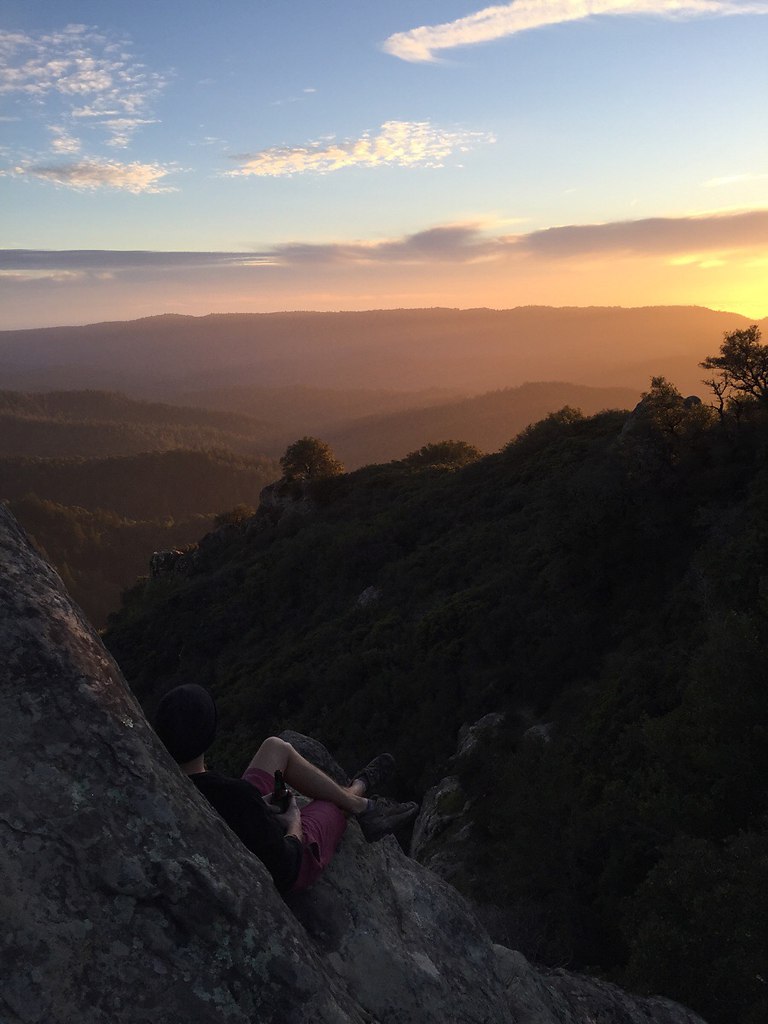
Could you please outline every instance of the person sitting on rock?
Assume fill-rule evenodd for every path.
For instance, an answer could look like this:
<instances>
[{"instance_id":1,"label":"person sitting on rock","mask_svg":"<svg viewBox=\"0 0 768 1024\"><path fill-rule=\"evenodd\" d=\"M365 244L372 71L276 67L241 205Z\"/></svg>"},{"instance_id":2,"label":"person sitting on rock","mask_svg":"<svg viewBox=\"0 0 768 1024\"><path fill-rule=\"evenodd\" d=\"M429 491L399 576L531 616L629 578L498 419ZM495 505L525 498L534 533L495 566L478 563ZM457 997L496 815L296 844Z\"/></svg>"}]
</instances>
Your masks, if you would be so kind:
<instances>
[{"instance_id":1,"label":"person sitting on rock","mask_svg":"<svg viewBox=\"0 0 768 1024\"><path fill-rule=\"evenodd\" d=\"M182 770L246 846L264 862L280 892L299 892L312 884L332 859L346 828L348 815L356 819L368 843L377 841L414 819L419 806L365 795L392 775L395 761L390 754L380 754L356 775L349 786L340 785L298 753L291 744L274 735L263 741L240 780L206 769L204 756L216 736L217 714L213 697L205 688L191 683L173 688L161 699L155 719L155 731ZM271 802L277 769L282 773L287 784L312 801L300 809L293 794L284 814Z\"/></svg>"}]
</instances>

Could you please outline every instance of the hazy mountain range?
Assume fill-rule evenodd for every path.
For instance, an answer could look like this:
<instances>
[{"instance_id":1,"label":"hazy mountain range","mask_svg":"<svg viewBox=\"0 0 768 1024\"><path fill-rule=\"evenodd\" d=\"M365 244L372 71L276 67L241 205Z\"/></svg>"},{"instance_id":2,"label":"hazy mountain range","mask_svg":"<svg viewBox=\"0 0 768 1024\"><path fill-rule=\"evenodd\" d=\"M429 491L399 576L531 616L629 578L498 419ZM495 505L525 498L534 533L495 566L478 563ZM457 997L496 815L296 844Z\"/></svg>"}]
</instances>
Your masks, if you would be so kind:
<instances>
[{"instance_id":1,"label":"hazy mountain range","mask_svg":"<svg viewBox=\"0 0 768 1024\"><path fill-rule=\"evenodd\" d=\"M426 309L328 313L218 314L201 317L167 315L126 322L0 332L0 380L5 388L115 388L146 397L163 396L166 392L245 384L274 387L302 384L321 388L411 390L444 388L465 394L518 385L531 380L563 380L601 386L646 387L651 374L664 374L686 393L700 387L699 361L719 346L723 333L748 326L747 317L698 307L590 308L531 307L502 310Z\"/></svg>"},{"instance_id":2,"label":"hazy mountain range","mask_svg":"<svg viewBox=\"0 0 768 1024\"><path fill-rule=\"evenodd\" d=\"M135 400L116 392L85 391L32 393L0 391L0 457L38 458L104 458L178 449L213 450L227 449L242 454L277 458L298 435L314 434L328 441L348 468L400 458L430 442L452 439L467 441L488 452L499 449L530 423L568 404L589 414L608 408L632 408L638 400L640 391L549 382L527 384L467 398L457 398L436 404L436 392L378 392L301 388L273 389L223 389L214 396L222 406L230 395L236 406L253 408L256 415ZM200 392L201 402L214 393ZM261 419L262 411L273 419Z\"/></svg>"},{"instance_id":3,"label":"hazy mountain range","mask_svg":"<svg viewBox=\"0 0 768 1024\"><path fill-rule=\"evenodd\" d=\"M516 388L508 388L461 400L456 400L424 408L415 408L357 419L339 428L331 430L324 435L347 468L398 459L427 443L450 439L466 441L487 452L497 451L528 425L567 405L578 408L587 415L606 409L628 409L634 407L640 397L639 391L625 388L593 387L567 383L548 382L525 384Z\"/></svg>"}]
</instances>

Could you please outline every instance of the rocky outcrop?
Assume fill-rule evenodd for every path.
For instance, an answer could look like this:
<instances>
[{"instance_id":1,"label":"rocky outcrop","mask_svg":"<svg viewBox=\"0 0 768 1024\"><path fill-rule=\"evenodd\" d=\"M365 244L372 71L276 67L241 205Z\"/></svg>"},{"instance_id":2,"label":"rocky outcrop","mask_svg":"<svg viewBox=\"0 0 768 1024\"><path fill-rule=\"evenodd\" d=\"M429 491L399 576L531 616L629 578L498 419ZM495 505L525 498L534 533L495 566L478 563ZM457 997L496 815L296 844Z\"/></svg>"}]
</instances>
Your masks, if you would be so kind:
<instances>
[{"instance_id":1,"label":"rocky outcrop","mask_svg":"<svg viewBox=\"0 0 768 1024\"><path fill-rule=\"evenodd\" d=\"M307 517L315 511L316 506L310 494L312 482L307 480L288 480L282 479L263 488L260 493L257 517L261 522L265 520L272 524L288 522L293 523Z\"/></svg>"},{"instance_id":2,"label":"rocky outcrop","mask_svg":"<svg viewBox=\"0 0 768 1024\"><path fill-rule=\"evenodd\" d=\"M154 579L173 574L176 570L181 560L190 553L179 549L171 549L167 550L154 552L150 558L149 569L149 575L150 579Z\"/></svg>"},{"instance_id":3,"label":"rocky outcrop","mask_svg":"<svg viewBox=\"0 0 768 1024\"><path fill-rule=\"evenodd\" d=\"M0 506L0 706L5 737L0 749L0 905L1 1019L4 1024L101 1024L109 1020L171 1024L179 1022L357 1022L367 1020L357 1004L308 943L305 932L277 894L267 873L202 801L161 746L100 641L67 596L57 575L41 561L5 507Z\"/></svg>"},{"instance_id":4,"label":"rocky outcrop","mask_svg":"<svg viewBox=\"0 0 768 1024\"><path fill-rule=\"evenodd\" d=\"M559 970L534 970L522 954L496 945L497 968L505 979L508 997L515 1010L515 1024L540 1024L545 1021L560 1024L703 1024L700 1017L691 1011L670 1000L655 997L639 998L626 993L616 986L600 980Z\"/></svg>"},{"instance_id":5,"label":"rocky outcrop","mask_svg":"<svg viewBox=\"0 0 768 1024\"><path fill-rule=\"evenodd\" d=\"M154 552L150 558L149 569L150 580L171 576L190 577L209 570L217 564L227 547L237 540L246 529L246 525L230 523L221 526L203 536L199 542L184 549L176 549Z\"/></svg>"},{"instance_id":6,"label":"rocky outcrop","mask_svg":"<svg viewBox=\"0 0 768 1024\"><path fill-rule=\"evenodd\" d=\"M415 825L410 848L411 856L450 882L465 873L467 864L472 862L473 827L466 814L469 807L469 800L463 788L458 774L449 774L425 794L420 813ZM498 713L489 713L475 723L464 725L459 732L457 750L448 763L457 770L462 760L471 754L478 743L493 736L505 717Z\"/></svg>"},{"instance_id":7,"label":"rocky outcrop","mask_svg":"<svg viewBox=\"0 0 768 1024\"><path fill-rule=\"evenodd\" d=\"M485 932L458 893L432 873L407 858L393 838L386 838L372 849L366 845L358 829L350 827L340 850L324 878L313 889L288 900L311 938L314 948L323 955L371 1018L384 1024L424 1024L428 1022L452 1024L515 1024L517 1018L498 969L496 953Z\"/></svg>"},{"instance_id":8,"label":"rocky outcrop","mask_svg":"<svg viewBox=\"0 0 768 1024\"><path fill-rule=\"evenodd\" d=\"M171 576L190 577L214 569L229 545L243 536L258 533L271 527L288 533L303 522L315 509L315 504L309 495L309 486L305 481L281 481L265 486L260 493L259 506L256 514L238 522L225 523L203 536L199 542L183 550L175 549L155 552L150 556L149 571L150 580Z\"/></svg>"},{"instance_id":9,"label":"rocky outcrop","mask_svg":"<svg viewBox=\"0 0 768 1024\"><path fill-rule=\"evenodd\" d=\"M335 862L314 890L283 902L259 861L249 854L185 779L155 737L115 665L50 568L41 561L6 509L0 506L0 710L5 729L0 758L3 785L0 806L0 959L3 965L0 1012L3 1024L177 1023L216 1024L498 1024L696 1024L698 1018L677 1006L633 999L601 983L535 971L521 956L494 945L455 889L407 857L391 837L371 848L351 823ZM324 763L322 747L306 748L307 753Z\"/></svg>"},{"instance_id":10,"label":"rocky outcrop","mask_svg":"<svg viewBox=\"0 0 768 1024\"><path fill-rule=\"evenodd\" d=\"M451 1024L513 1024L516 1020L497 961L497 953L467 904L453 888L406 856L392 836L372 846L366 844L357 826L349 826L341 847L323 878L309 891L288 897L287 901L313 941L314 948L325 957L372 1019L387 1024L422 1024L433 1021ZM349 777L320 744L299 734L286 732L281 735L336 780L344 784Z\"/></svg>"}]
</instances>

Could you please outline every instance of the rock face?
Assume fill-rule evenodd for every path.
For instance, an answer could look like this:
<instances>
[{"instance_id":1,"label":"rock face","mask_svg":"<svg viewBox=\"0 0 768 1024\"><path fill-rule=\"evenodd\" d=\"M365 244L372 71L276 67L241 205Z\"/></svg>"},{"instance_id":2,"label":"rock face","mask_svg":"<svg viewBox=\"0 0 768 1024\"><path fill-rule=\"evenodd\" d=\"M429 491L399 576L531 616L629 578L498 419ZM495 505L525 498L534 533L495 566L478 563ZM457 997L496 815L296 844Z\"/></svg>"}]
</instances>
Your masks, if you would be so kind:
<instances>
[{"instance_id":1,"label":"rock face","mask_svg":"<svg viewBox=\"0 0 768 1024\"><path fill-rule=\"evenodd\" d=\"M392 838L369 847L351 823L337 858L313 891L282 901L261 863L248 853L183 776L161 746L103 646L66 595L56 574L40 560L6 509L0 505L0 710L5 731L0 757L3 786L0 798L0 1021L5 1024L96 1024L117 1019L123 1024L176 1024L180 1021L244 1024L514 1024L701 1024L693 1014L665 1001L637 1000L592 980L535 971L519 954L493 945L460 896L446 883L405 856ZM305 750L328 767L327 754L317 746Z\"/></svg>"},{"instance_id":2,"label":"rock face","mask_svg":"<svg viewBox=\"0 0 768 1024\"><path fill-rule=\"evenodd\" d=\"M261 490L259 497L259 504L257 514L258 519L274 524L279 521L290 520L295 521L303 519L312 514L315 509L315 505L310 496L311 485L309 481L297 480L287 481L283 479L268 485Z\"/></svg>"},{"instance_id":3,"label":"rock face","mask_svg":"<svg viewBox=\"0 0 768 1024\"><path fill-rule=\"evenodd\" d=\"M310 891L289 896L287 901L311 937L315 950L324 956L372 1018L385 1024L421 1024L432 1021L448 1024L513 1024L516 1020L497 961L495 949L462 897L441 879L406 856L391 836L372 846L366 845L357 826L349 825L339 852L319 882ZM346 782L346 774L317 743L295 733L285 732L282 736L339 782Z\"/></svg>"},{"instance_id":4,"label":"rock face","mask_svg":"<svg viewBox=\"0 0 768 1024\"><path fill-rule=\"evenodd\" d=\"M534 971L521 953L496 945L497 967L506 980L508 997L515 1009L516 1024L538 1024L555 1021L559 1024L658 1024L703 1024L700 1017L671 1000L659 998L637 998L606 982L560 970Z\"/></svg>"},{"instance_id":5,"label":"rock face","mask_svg":"<svg viewBox=\"0 0 768 1024\"><path fill-rule=\"evenodd\" d=\"M5 507L0 506L0 709L5 735L0 750L0 905L1 1019L4 1024L99 1024L111 1020L173 1024L180 1022L363 1022L366 1017L309 946L303 930L276 892L267 873L202 801L161 746L100 641L66 595L57 575L39 559Z\"/></svg>"},{"instance_id":6,"label":"rock face","mask_svg":"<svg viewBox=\"0 0 768 1024\"><path fill-rule=\"evenodd\" d=\"M467 863L472 860L471 851L474 839L472 825L465 813L470 806L458 775L451 774L445 777L425 794L420 813L415 825L410 848L411 856L449 882L465 873ZM493 735L505 717L498 713L489 713L473 725L464 725L459 733L456 753L450 760L455 767L473 751L478 742Z\"/></svg>"}]
</instances>

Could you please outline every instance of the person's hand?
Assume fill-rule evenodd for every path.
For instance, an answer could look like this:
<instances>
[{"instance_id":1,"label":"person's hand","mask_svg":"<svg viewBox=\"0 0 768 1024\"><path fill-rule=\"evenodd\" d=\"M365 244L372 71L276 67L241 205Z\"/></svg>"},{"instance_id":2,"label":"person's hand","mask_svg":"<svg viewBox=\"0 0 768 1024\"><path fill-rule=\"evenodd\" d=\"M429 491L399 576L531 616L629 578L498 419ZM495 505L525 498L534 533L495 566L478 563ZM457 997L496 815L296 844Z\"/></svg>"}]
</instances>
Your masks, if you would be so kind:
<instances>
[{"instance_id":1,"label":"person's hand","mask_svg":"<svg viewBox=\"0 0 768 1024\"><path fill-rule=\"evenodd\" d=\"M295 795L291 793L291 799L286 811L281 814L279 806L272 804L268 804L268 806L278 822L282 825L287 835L292 835L302 839L302 832L300 812L296 800Z\"/></svg>"}]
</instances>

